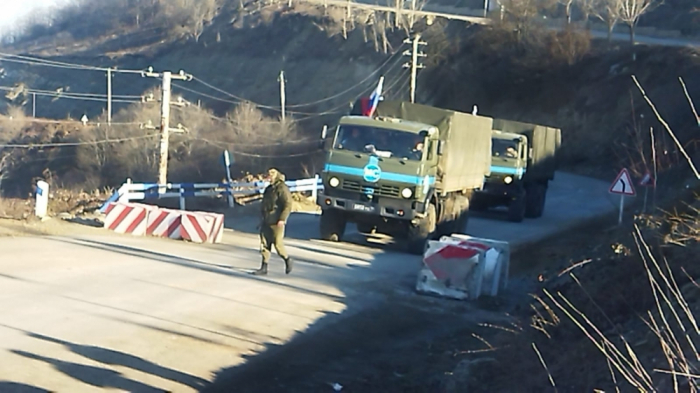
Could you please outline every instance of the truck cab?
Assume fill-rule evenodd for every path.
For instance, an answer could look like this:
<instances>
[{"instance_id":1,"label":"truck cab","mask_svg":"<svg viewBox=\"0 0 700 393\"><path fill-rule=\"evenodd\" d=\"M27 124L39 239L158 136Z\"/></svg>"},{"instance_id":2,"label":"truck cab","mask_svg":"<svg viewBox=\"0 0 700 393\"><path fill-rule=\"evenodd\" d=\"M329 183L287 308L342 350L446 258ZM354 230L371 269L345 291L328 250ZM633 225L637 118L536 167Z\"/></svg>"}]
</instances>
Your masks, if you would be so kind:
<instances>
[{"instance_id":1,"label":"truck cab","mask_svg":"<svg viewBox=\"0 0 700 393\"><path fill-rule=\"evenodd\" d=\"M493 130L492 146L491 174L486 177L486 181L485 188L501 188L508 187L522 180L527 170L529 152L528 142L526 137L522 135L502 132Z\"/></svg>"},{"instance_id":2,"label":"truck cab","mask_svg":"<svg viewBox=\"0 0 700 393\"><path fill-rule=\"evenodd\" d=\"M339 122L332 139L322 175L324 188L317 201L323 210L321 230L321 237L327 240L340 240L348 222L355 222L362 233L379 229L384 233L393 234L404 231L411 221L424 217L426 200L436 178L438 152L440 143L438 129L431 125L394 118L354 116L344 116Z\"/></svg>"},{"instance_id":3,"label":"truck cab","mask_svg":"<svg viewBox=\"0 0 700 393\"><path fill-rule=\"evenodd\" d=\"M484 210L494 207L505 206L508 210L508 220L520 223L525 218L538 218L543 214L548 184L554 177L557 166L557 155L561 142L561 130L546 126L499 119L495 119L492 137L491 174L486 177L483 190L477 192L472 202L472 210Z\"/></svg>"}]
</instances>

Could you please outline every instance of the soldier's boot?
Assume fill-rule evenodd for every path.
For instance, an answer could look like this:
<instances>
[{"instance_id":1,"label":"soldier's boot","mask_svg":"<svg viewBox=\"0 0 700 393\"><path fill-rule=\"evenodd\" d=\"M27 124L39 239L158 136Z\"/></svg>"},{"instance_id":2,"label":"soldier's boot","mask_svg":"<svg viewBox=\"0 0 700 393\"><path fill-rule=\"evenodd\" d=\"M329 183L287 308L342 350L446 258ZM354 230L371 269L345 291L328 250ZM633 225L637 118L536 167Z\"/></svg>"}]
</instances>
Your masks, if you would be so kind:
<instances>
[{"instance_id":1,"label":"soldier's boot","mask_svg":"<svg viewBox=\"0 0 700 393\"><path fill-rule=\"evenodd\" d=\"M263 275L267 275L268 271L268 263L264 261L259 269L252 272L253 275L257 275L258 276Z\"/></svg>"},{"instance_id":2,"label":"soldier's boot","mask_svg":"<svg viewBox=\"0 0 700 393\"><path fill-rule=\"evenodd\" d=\"M291 258L289 257L288 257L284 260L285 262L285 274L289 274L292 272L293 268L293 262Z\"/></svg>"}]
</instances>

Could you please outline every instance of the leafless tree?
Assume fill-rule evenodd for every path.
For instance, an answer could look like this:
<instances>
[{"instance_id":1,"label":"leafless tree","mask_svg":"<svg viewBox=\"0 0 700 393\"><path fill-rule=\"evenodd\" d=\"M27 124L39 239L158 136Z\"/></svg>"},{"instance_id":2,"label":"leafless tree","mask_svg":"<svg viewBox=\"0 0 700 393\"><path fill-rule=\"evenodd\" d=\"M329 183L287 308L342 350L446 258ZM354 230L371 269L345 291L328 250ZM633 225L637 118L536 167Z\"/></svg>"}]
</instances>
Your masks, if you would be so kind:
<instances>
[{"instance_id":1,"label":"leafless tree","mask_svg":"<svg viewBox=\"0 0 700 393\"><path fill-rule=\"evenodd\" d=\"M575 0L557 0L557 3L563 6L565 11L566 20L566 24L568 27L571 23L572 19L572 9L575 3Z\"/></svg>"},{"instance_id":2,"label":"leafless tree","mask_svg":"<svg viewBox=\"0 0 700 393\"><path fill-rule=\"evenodd\" d=\"M634 46L635 40L635 29L640 17L658 4L655 0L616 0L617 6L619 9L619 19L629 26L630 42Z\"/></svg>"},{"instance_id":3,"label":"leafless tree","mask_svg":"<svg viewBox=\"0 0 700 393\"><path fill-rule=\"evenodd\" d=\"M620 2L629 0L583 0L581 4L585 9L584 13L595 17L604 22L607 27L607 36L609 44L612 40L612 36L615 25L621 20L621 13Z\"/></svg>"}]
</instances>

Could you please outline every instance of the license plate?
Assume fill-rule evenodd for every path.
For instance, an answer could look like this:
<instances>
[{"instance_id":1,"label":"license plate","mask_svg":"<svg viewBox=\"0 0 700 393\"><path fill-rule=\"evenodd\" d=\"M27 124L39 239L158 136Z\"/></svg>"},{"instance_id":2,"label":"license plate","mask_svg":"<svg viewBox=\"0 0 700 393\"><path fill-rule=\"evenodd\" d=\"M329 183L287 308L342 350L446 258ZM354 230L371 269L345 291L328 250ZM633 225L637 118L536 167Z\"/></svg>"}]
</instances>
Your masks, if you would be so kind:
<instances>
[{"instance_id":1,"label":"license plate","mask_svg":"<svg viewBox=\"0 0 700 393\"><path fill-rule=\"evenodd\" d=\"M374 210L375 209L371 206L367 206L362 204L354 204L353 208L354 210L370 212Z\"/></svg>"}]
</instances>

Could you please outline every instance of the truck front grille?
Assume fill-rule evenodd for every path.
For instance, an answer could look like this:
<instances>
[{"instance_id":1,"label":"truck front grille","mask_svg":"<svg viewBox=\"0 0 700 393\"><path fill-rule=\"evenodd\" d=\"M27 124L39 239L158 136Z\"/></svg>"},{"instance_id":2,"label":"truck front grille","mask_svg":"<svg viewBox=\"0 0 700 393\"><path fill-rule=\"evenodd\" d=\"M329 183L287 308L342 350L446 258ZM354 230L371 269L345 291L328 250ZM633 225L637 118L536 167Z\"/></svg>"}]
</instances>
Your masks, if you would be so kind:
<instances>
[{"instance_id":1,"label":"truck front grille","mask_svg":"<svg viewBox=\"0 0 700 393\"><path fill-rule=\"evenodd\" d=\"M399 187L393 186L383 185L378 187L372 186L362 186L359 182L350 180L343 180L342 185L342 189L348 191L359 192L376 196L393 197L399 197L400 193Z\"/></svg>"}]
</instances>

